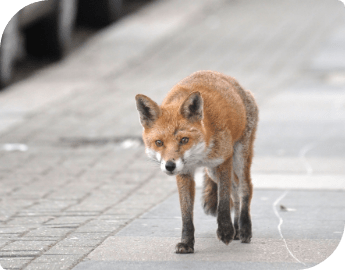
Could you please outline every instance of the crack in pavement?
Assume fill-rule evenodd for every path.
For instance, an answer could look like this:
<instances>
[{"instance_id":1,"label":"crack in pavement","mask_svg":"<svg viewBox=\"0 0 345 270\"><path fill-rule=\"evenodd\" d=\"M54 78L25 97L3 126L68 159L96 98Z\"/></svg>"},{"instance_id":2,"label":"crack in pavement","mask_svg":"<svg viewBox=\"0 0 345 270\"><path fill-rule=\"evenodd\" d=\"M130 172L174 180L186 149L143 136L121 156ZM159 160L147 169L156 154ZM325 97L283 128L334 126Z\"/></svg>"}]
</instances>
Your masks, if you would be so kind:
<instances>
[{"instance_id":1,"label":"crack in pavement","mask_svg":"<svg viewBox=\"0 0 345 270\"><path fill-rule=\"evenodd\" d=\"M279 202L287 195L289 191L285 191L281 196L277 198L277 199L273 204L273 210L278 219L279 219L278 230L279 233L281 238L284 242L286 248L289 253L297 262L303 264L305 267L306 265L306 264L302 262L294 256L294 255L289 248L283 235L281 229L281 225L283 224L283 220L279 214L276 207Z\"/></svg>"}]
</instances>

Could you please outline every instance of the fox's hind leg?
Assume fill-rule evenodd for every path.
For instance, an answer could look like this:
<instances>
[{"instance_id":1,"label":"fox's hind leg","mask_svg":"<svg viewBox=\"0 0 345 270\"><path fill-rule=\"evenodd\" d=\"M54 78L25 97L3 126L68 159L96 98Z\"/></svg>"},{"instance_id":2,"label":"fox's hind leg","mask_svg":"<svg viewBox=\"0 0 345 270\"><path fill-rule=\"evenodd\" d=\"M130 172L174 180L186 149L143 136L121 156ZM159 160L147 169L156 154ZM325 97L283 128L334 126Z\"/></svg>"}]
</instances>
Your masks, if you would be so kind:
<instances>
[{"instance_id":1,"label":"fox's hind leg","mask_svg":"<svg viewBox=\"0 0 345 270\"><path fill-rule=\"evenodd\" d=\"M250 207L253 190L250 171L252 162L253 152L253 147L258 120L258 107L252 94L248 91L243 91L242 94L246 109L246 117L247 123L242 138L234 144L234 148L233 169L239 181L238 193L240 197L240 214L239 221L240 233L239 237L242 243L248 243L251 241L252 233L252 226L250 212Z\"/></svg>"},{"instance_id":2,"label":"fox's hind leg","mask_svg":"<svg viewBox=\"0 0 345 270\"><path fill-rule=\"evenodd\" d=\"M203 194L202 203L204 210L204 211L207 215L211 215L216 216L217 214L217 208L218 200L217 191L217 183L216 183L211 179L207 173L207 172L205 168L204 173Z\"/></svg>"},{"instance_id":3,"label":"fox's hind leg","mask_svg":"<svg viewBox=\"0 0 345 270\"><path fill-rule=\"evenodd\" d=\"M218 239L225 243L227 245L233 240L235 235L235 231L232 223L230 210L231 200L231 179L233 163L233 157L231 157L223 163L214 169L214 174L217 181L218 187L218 192L217 221L218 225L217 234Z\"/></svg>"},{"instance_id":4,"label":"fox's hind leg","mask_svg":"<svg viewBox=\"0 0 345 270\"><path fill-rule=\"evenodd\" d=\"M253 192L253 188L251 178L250 170L252 161L253 153L253 145L255 134L255 128L250 134L249 138L244 137L244 139L236 143L234 147L234 171L239 181L239 188L238 188L240 199L241 206L240 207L240 214L239 221L240 233L239 237L242 243L248 243L251 241L252 233L252 226L250 212L250 206Z\"/></svg>"},{"instance_id":5,"label":"fox's hind leg","mask_svg":"<svg viewBox=\"0 0 345 270\"><path fill-rule=\"evenodd\" d=\"M234 212L234 225L235 233L234 240L239 240L240 230L239 232L239 228L240 208L240 202L239 189L238 191L239 184L238 179L235 173L233 173L232 177L232 181L231 198L233 203L232 204Z\"/></svg>"}]
</instances>

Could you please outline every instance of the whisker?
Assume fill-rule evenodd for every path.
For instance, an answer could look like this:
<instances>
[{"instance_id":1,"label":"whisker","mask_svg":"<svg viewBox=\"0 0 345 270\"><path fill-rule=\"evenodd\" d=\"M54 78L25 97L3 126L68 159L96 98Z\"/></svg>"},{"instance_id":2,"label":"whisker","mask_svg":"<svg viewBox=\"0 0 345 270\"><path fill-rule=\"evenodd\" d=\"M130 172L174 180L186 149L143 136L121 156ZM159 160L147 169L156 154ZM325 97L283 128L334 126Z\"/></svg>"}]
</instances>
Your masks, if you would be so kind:
<instances>
[{"instance_id":1,"label":"whisker","mask_svg":"<svg viewBox=\"0 0 345 270\"><path fill-rule=\"evenodd\" d=\"M147 157L149 158L147 159L150 163L151 165L160 166L160 162L152 158Z\"/></svg>"}]
</instances>

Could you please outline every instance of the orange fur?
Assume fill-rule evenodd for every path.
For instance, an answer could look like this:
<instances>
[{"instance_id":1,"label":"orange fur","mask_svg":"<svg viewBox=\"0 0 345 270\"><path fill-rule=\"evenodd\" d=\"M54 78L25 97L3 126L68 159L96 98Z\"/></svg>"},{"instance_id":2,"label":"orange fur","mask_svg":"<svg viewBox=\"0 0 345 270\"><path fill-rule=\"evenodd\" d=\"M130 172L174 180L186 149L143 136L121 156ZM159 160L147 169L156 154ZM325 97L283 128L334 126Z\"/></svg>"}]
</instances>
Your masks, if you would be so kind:
<instances>
[{"instance_id":1,"label":"orange fur","mask_svg":"<svg viewBox=\"0 0 345 270\"><path fill-rule=\"evenodd\" d=\"M212 71L199 71L186 78L173 87L160 106L144 95L137 95L136 100L141 122L144 128L143 138L148 156L159 163L163 171L170 175L177 175L183 221L182 242L176 247L178 253L192 252L194 244L194 225L189 223L193 216L194 186L194 172L197 167L206 167L206 171L204 191L204 208L206 213L217 215L218 225L217 235L220 240L227 244L233 239L241 238L242 242L249 243L251 236L250 203L252 196L252 187L250 175L250 169L253 153L253 145L258 119L258 109L252 94L240 86L234 78ZM230 213L230 203L235 206L235 223L233 228Z\"/></svg>"}]
</instances>

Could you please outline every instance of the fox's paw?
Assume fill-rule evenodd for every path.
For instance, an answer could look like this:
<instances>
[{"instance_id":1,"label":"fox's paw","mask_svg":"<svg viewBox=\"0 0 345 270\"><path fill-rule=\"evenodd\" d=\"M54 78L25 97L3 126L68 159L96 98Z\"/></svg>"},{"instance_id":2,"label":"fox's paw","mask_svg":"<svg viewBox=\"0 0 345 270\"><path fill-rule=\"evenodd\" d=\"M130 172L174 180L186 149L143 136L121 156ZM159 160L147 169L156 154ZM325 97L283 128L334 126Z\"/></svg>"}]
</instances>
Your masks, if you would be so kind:
<instances>
[{"instance_id":1,"label":"fox's paw","mask_svg":"<svg viewBox=\"0 0 345 270\"><path fill-rule=\"evenodd\" d=\"M252 234L244 231L242 230L241 229L240 235L241 243L250 243L250 241L252 238Z\"/></svg>"},{"instance_id":2,"label":"fox's paw","mask_svg":"<svg viewBox=\"0 0 345 270\"><path fill-rule=\"evenodd\" d=\"M176 253L182 254L189 253L194 253L194 248L185 243L178 243L175 248L176 249Z\"/></svg>"},{"instance_id":3,"label":"fox's paw","mask_svg":"<svg viewBox=\"0 0 345 270\"><path fill-rule=\"evenodd\" d=\"M228 226L224 227L218 227L217 231L217 235L218 239L227 245L234 239L235 234L234 230L232 226Z\"/></svg>"},{"instance_id":4,"label":"fox's paw","mask_svg":"<svg viewBox=\"0 0 345 270\"><path fill-rule=\"evenodd\" d=\"M250 243L252 236L252 227L250 218L249 217L246 219L242 219L240 223L240 234L239 236L241 240L241 243Z\"/></svg>"},{"instance_id":5,"label":"fox's paw","mask_svg":"<svg viewBox=\"0 0 345 270\"><path fill-rule=\"evenodd\" d=\"M243 227L245 228L241 228L239 238L241 239L241 243L250 243L251 241L252 235L251 228L249 227Z\"/></svg>"}]
</instances>

